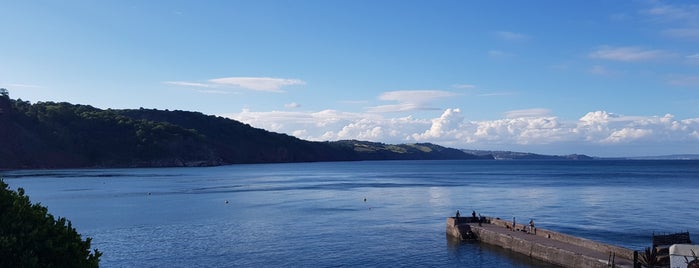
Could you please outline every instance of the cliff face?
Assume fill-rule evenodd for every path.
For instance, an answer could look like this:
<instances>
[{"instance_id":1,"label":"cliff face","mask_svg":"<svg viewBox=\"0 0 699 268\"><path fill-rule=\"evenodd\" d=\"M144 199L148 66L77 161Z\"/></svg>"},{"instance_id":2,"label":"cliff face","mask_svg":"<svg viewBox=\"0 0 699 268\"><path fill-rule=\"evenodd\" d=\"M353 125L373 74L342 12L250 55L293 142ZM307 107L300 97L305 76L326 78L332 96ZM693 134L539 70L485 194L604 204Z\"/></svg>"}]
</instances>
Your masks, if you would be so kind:
<instances>
[{"instance_id":1,"label":"cliff face","mask_svg":"<svg viewBox=\"0 0 699 268\"><path fill-rule=\"evenodd\" d=\"M431 144L390 145L358 141L322 142L310 142L286 135L258 129L234 120L193 112L140 109L136 110L104 110L85 105L77 105L66 103L42 102L34 104L7 98L0 98L0 169L72 168L89 167L153 167L176 166L204 166L243 163L266 163L289 162L375 160L420 159L471 159L476 157L460 151Z\"/></svg>"}]
</instances>

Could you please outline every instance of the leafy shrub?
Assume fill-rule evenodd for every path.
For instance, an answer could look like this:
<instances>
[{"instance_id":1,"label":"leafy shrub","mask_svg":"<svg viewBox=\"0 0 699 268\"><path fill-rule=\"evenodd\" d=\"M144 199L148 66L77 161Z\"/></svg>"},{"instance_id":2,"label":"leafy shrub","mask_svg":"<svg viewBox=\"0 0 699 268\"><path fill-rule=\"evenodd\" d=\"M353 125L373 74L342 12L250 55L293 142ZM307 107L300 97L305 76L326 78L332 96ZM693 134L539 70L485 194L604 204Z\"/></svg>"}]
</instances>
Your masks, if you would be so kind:
<instances>
[{"instance_id":1,"label":"leafy shrub","mask_svg":"<svg viewBox=\"0 0 699 268\"><path fill-rule=\"evenodd\" d=\"M24 194L24 189L20 188L16 191L11 190L5 182L0 179L0 267L99 267L99 257L103 254L97 250L90 251L91 238L82 239L70 222L63 218L56 219L48 212L47 208L38 204L31 204L29 197Z\"/></svg>"}]
</instances>

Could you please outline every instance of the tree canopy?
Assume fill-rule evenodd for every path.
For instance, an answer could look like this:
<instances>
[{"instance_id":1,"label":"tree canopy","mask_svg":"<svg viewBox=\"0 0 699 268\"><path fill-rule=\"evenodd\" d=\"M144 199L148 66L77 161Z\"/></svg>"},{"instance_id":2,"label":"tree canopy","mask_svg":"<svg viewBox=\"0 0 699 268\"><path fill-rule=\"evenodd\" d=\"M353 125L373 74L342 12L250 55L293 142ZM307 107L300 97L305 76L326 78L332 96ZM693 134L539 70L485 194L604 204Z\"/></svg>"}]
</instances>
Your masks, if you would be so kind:
<instances>
[{"instance_id":1,"label":"tree canopy","mask_svg":"<svg viewBox=\"0 0 699 268\"><path fill-rule=\"evenodd\" d=\"M4 181L0 180L0 267L99 267L99 257L103 254L96 249L92 253L90 250L91 238L82 239L80 234L72 227L71 222L61 217L55 219L53 215L49 214L47 208L37 204L32 204L21 187L16 192L10 189Z\"/></svg>"}]
</instances>

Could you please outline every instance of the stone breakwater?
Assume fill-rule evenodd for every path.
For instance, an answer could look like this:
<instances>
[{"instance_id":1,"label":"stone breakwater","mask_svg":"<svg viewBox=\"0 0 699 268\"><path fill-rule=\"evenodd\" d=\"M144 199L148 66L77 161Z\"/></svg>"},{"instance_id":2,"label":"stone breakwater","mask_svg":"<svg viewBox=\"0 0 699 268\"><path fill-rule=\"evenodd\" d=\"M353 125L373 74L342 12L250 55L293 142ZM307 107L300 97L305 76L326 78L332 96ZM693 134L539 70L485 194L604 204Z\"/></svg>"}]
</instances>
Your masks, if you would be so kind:
<instances>
[{"instance_id":1,"label":"stone breakwater","mask_svg":"<svg viewBox=\"0 0 699 268\"><path fill-rule=\"evenodd\" d=\"M513 229L512 222L488 217L477 219L466 217L456 218L451 216L447 219L446 234L459 240L467 239L475 239L481 242L497 246L563 267L590 267L594 268L619 267L634 267L634 261L636 254L633 250L539 228L530 231L526 225L516 224Z\"/></svg>"}]
</instances>

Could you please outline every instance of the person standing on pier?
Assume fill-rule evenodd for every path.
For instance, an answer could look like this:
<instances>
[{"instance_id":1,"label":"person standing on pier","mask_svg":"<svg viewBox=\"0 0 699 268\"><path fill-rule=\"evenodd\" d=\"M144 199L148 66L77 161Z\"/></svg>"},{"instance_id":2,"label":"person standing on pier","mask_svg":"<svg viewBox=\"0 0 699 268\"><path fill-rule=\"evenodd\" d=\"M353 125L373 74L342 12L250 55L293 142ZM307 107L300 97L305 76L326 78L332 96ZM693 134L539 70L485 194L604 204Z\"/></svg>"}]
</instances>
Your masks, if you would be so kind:
<instances>
[{"instance_id":1,"label":"person standing on pier","mask_svg":"<svg viewBox=\"0 0 699 268\"><path fill-rule=\"evenodd\" d=\"M476 213L474 209L472 212L472 221L475 222L477 220L476 215Z\"/></svg>"},{"instance_id":2,"label":"person standing on pier","mask_svg":"<svg viewBox=\"0 0 699 268\"><path fill-rule=\"evenodd\" d=\"M460 216L460 213L458 209L456 212L456 219L458 220Z\"/></svg>"},{"instance_id":3,"label":"person standing on pier","mask_svg":"<svg viewBox=\"0 0 699 268\"><path fill-rule=\"evenodd\" d=\"M516 231L516 220L514 216L513 215L512 227L512 231Z\"/></svg>"},{"instance_id":4,"label":"person standing on pier","mask_svg":"<svg viewBox=\"0 0 699 268\"><path fill-rule=\"evenodd\" d=\"M530 219L529 226L529 233L532 234L536 234L533 219Z\"/></svg>"}]
</instances>

